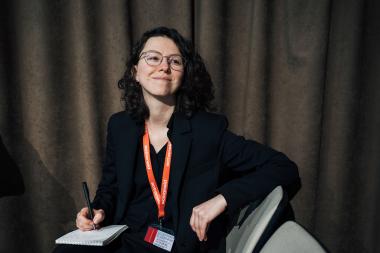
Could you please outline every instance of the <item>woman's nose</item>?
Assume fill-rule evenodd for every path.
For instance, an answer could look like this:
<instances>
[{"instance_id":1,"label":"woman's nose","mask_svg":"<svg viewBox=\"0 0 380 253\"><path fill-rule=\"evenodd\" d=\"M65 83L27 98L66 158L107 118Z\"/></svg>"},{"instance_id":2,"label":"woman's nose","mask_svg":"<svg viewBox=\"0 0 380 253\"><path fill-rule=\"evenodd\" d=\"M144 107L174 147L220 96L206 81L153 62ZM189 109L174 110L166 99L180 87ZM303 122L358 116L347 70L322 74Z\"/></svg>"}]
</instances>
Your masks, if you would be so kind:
<instances>
[{"instance_id":1,"label":"woman's nose","mask_svg":"<svg viewBox=\"0 0 380 253\"><path fill-rule=\"evenodd\" d=\"M167 57L163 57L162 61L160 65L160 68L166 72L170 70L170 66L169 59Z\"/></svg>"}]
</instances>

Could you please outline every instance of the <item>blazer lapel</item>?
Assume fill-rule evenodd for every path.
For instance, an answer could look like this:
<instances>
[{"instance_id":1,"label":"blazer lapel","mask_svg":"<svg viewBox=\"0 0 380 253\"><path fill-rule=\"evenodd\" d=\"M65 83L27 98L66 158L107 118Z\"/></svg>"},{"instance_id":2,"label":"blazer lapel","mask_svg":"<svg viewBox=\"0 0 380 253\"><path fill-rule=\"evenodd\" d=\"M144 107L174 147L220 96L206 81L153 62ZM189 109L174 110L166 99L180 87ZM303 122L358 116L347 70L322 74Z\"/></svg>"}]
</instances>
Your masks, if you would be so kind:
<instances>
[{"instance_id":1,"label":"blazer lapel","mask_svg":"<svg viewBox=\"0 0 380 253\"><path fill-rule=\"evenodd\" d=\"M189 119L184 115L180 113L176 113L173 121L172 130L171 140L173 147L173 151L169 184L169 191L171 191L172 197L168 200L169 202L168 204L173 207L173 223L175 231L177 230L179 216L178 199L180 191L180 188L183 182L183 176L187 163L189 153L191 146L192 138L191 131L191 127Z\"/></svg>"}]
</instances>

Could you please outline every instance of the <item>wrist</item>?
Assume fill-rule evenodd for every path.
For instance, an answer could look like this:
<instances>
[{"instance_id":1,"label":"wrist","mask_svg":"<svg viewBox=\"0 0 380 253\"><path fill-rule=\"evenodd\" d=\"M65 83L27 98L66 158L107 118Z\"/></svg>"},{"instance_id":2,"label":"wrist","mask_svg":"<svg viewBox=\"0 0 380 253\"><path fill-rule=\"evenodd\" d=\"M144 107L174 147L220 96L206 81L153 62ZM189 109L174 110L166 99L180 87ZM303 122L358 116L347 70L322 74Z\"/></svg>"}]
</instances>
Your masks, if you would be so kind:
<instances>
[{"instance_id":1,"label":"wrist","mask_svg":"<svg viewBox=\"0 0 380 253\"><path fill-rule=\"evenodd\" d=\"M223 195L221 194L219 194L215 197L217 197L220 204L223 208L224 211L227 207L227 202Z\"/></svg>"}]
</instances>

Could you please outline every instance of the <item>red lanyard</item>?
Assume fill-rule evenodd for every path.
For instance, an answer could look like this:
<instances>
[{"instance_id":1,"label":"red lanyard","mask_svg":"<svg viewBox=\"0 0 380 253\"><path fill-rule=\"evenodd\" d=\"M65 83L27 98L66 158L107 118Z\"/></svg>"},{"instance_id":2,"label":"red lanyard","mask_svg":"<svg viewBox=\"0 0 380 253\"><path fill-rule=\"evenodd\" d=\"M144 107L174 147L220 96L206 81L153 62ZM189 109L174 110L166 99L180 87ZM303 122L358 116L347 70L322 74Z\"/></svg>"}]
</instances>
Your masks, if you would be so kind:
<instances>
[{"instance_id":1,"label":"red lanyard","mask_svg":"<svg viewBox=\"0 0 380 253\"><path fill-rule=\"evenodd\" d=\"M145 126L145 133L143 137L143 145L144 159L148 178L151 189L156 203L158 207L158 218L163 218L165 214L165 207L168 189L168 185L170 172L172 152L172 145L170 141L168 142L165 159L162 179L161 186L161 192L159 192L155 178L152 169L150 154L150 146L148 130L146 123Z\"/></svg>"}]
</instances>

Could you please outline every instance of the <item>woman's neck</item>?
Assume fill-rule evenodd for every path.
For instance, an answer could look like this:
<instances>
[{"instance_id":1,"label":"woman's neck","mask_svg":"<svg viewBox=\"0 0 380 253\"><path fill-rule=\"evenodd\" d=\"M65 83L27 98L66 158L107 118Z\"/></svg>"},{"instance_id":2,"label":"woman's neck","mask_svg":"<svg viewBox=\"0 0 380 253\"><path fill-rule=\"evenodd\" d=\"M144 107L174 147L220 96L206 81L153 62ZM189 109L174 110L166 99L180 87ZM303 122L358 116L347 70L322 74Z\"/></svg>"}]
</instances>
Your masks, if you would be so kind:
<instances>
[{"instance_id":1,"label":"woman's neck","mask_svg":"<svg viewBox=\"0 0 380 253\"><path fill-rule=\"evenodd\" d=\"M162 102L162 101L154 99L148 99L145 101L149 109L149 118L147 119L147 123L152 127L164 127L166 128L169 121L173 113L175 108L175 104L174 100Z\"/></svg>"}]
</instances>

